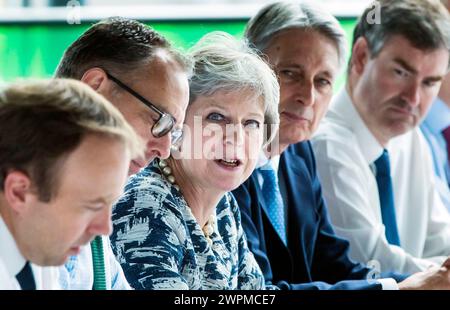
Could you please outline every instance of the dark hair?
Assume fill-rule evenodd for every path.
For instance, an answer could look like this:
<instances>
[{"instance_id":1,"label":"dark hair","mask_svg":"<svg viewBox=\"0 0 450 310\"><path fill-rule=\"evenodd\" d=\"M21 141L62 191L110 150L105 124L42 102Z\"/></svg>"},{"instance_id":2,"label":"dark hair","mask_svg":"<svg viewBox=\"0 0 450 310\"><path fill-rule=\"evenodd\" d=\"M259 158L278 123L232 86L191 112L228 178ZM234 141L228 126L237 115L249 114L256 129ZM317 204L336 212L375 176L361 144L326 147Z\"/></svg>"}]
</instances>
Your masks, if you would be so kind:
<instances>
[{"instance_id":1,"label":"dark hair","mask_svg":"<svg viewBox=\"0 0 450 310\"><path fill-rule=\"evenodd\" d=\"M396 0L379 0L373 2L364 12L360 18L354 31L353 46L358 38L363 37L367 40L369 49L372 57L376 57L381 50L388 39L394 35L400 35L404 37L415 47L422 50L430 50L442 48L450 49L450 16L447 10L439 0L404 0L400 1ZM378 14L379 20L374 19L370 16L375 13Z\"/></svg>"},{"instance_id":2,"label":"dark hair","mask_svg":"<svg viewBox=\"0 0 450 310\"><path fill-rule=\"evenodd\" d=\"M130 20L118 17L114 17L99 22L93 25L74 42L69 47L65 52L55 73L56 77L72 78L80 80L85 72L89 69L95 67L99 67L118 75L126 75L126 72L137 70L150 63L153 56L157 49L163 49L170 53L185 71L189 71L189 63L184 56L171 47L170 43L161 35L150 27L144 24L134 20Z\"/></svg>"},{"instance_id":3,"label":"dark hair","mask_svg":"<svg viewBox=\"0 0 450 310\"><path fill-rule=\"evenodd\" d=\"M132 157L142 155L144 147L140 139L116 108L102 96L98 94L88 86L78 81L61 79L22 82L8 86L0 92L0 191L3 191L5 178L11 170L18 170L29 176L40 200L48 202L56 192L60 167L69 153L78 147L84 137L88 134L97 134L116 140L122 141L129 150Z\"/></svg>"}]
</instances>

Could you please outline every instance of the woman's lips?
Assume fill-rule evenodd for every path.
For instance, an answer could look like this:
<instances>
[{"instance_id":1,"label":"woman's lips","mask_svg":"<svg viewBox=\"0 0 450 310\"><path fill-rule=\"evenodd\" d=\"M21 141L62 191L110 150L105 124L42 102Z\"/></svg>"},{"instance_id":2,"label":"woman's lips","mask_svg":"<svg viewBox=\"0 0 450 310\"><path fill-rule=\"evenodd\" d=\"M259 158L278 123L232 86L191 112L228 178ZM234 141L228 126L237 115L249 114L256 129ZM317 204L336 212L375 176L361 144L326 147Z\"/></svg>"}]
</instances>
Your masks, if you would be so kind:
<instances>
[{"instance_id":1,"label":"woman's lips","mask_svg":"<svg viewBox=\"0 0 450 310\"><path fill-rule=\"evenodd\" d=\"M214 160L218 166L219 165L222 168L229 170L234 170L238 168L242 165L242 163L241 161L237 159L233 160L229 160L217 159L219 160Z\"/></svg>"}]
</instances>

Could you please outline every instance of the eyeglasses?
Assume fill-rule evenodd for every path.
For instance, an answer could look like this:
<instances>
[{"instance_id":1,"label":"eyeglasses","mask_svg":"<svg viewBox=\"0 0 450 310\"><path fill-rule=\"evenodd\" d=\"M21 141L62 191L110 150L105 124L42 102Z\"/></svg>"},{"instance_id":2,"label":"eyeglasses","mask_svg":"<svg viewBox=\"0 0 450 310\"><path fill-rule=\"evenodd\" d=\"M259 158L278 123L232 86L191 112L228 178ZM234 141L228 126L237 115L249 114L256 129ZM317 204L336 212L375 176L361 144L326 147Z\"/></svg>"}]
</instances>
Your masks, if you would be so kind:
<instances>
[{"instance_id":1,"label":"eyeglasses","mask_svg":"<svg viewBox=\"0 0 450 310\"><path fill-rule=\"evenodd\" d=\"M182 129L178 128L174 128L176 122L175 118L171 115L162 111L149 101L115 77L105 71L106 75L113 81L122 88L139 100L153 111L159 115L158 120L152 125L151 132L154 137L159 138L169 133L170 131L172 145L177 145L180 141L183 134Z\"/></svg>"}]
</instances>

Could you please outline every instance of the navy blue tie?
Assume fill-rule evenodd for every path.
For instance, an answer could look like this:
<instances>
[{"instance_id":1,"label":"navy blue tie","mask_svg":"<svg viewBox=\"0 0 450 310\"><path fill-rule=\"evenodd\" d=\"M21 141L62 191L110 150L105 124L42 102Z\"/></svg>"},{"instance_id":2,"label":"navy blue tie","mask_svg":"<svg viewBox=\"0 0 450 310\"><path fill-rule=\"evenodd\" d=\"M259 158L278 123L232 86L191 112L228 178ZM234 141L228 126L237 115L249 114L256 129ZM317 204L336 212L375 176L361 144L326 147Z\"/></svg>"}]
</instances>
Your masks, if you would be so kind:
<instances>
[{"instance_id":1,"label":"navy blue tie","mask_svg":"<svg viewBox=\"0 0 450 310\"><path fill-rule=\"evenodd\" d=\"M263 185L262 187L263 195L267 208L269 218L272 224L285 245L287 244L286 229L285 225L284 212L284 206L282 197L279 188L278 180L277 175L270 162L263 166L258 169L261 174L263 178Z\"/></svg>"},{"instance_id":2,"label":"navy blue tie","mask_svg":"<svg viewBox=\"0 0 450 310\"><path fill-rule=\"evenodd\" d=\"M390 172L390 163L388 151L384 150L382 155L374 162L376 169L376 179L378 187L382 219L383 223L385 227L385 232L387 240L390 244L400 246L400 240L397 225L396 218L396 214L394 204L393 188L392 183Z\"/></svg>"},{"instance_id":3,"label":"navy blue tie","mask_svg":"<svg viewBox=\"0 0 450 310\"><path fill-rule=\"evenodd\" d=\"M26 262L25 266L22 269L16 276L16 278L20 285L23 291L24 290L36 290L36 286L34 278L31 267L29 262Z\"/></svg>"}]
</instances>

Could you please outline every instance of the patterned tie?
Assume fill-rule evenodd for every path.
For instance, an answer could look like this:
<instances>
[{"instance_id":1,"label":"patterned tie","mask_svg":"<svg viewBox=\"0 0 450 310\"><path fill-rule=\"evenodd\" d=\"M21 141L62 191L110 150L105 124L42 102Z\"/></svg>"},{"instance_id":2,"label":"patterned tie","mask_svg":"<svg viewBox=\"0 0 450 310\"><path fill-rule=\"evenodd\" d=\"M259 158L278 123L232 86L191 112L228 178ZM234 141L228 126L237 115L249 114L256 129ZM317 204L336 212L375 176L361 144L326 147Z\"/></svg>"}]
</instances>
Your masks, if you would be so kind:
<instances>
[{"instance_id":1,"label":"patterned tie","mask_svg":"<svg viewBox=\"0 0 450 310\"><path fill-rule=\"evenodd\" d=\"M384 149L383 153L374 163L376 167L376 179L378 187L381 211L383 224L385 225L385 232L387 240L390 244L400 246L400 242L398 230L396 220L396 215L394 206L394 202L392 182L390 174L390 163L388 151Z\"/></svg>"},{"instance_id":2,"label":"patterned tie","mask_svg":"<svg viewBox=\"0 0 450 310\"><path fill-rule=\"evenodd\" d=\"M24 290L36 290L36 286L30 263L27 261L25 265L22 269L16 276L16 278L20 285L23 291Z\"/></svg>"},{"instance_id":3,"label":"patterned tie","mask_svg":"<svg viewBox=\"0 0 450 310\"><path fill-rule=\"evenodd\" d=\"M93 290L106 290L106 278L104 258L103 243L101 236L96 236L92 242L91 240L91 248L93 264L94 277Z\"/></svg>"},{"instance_id":4,"label":"patterned tie","mask_svg":"<svg viewBox=\"0 0 450 310\"><path fill-rule=\"evenodd\" d=\"M285 225L283 200L279 189L279 185L277 175L272 166L270 162L258 169L262 176L264 181L262 186L263 196L264 199L268 208L268 212L269 218L272 224L285 245L287 244L286 229Z\"/></svg>"}]
</instances>

